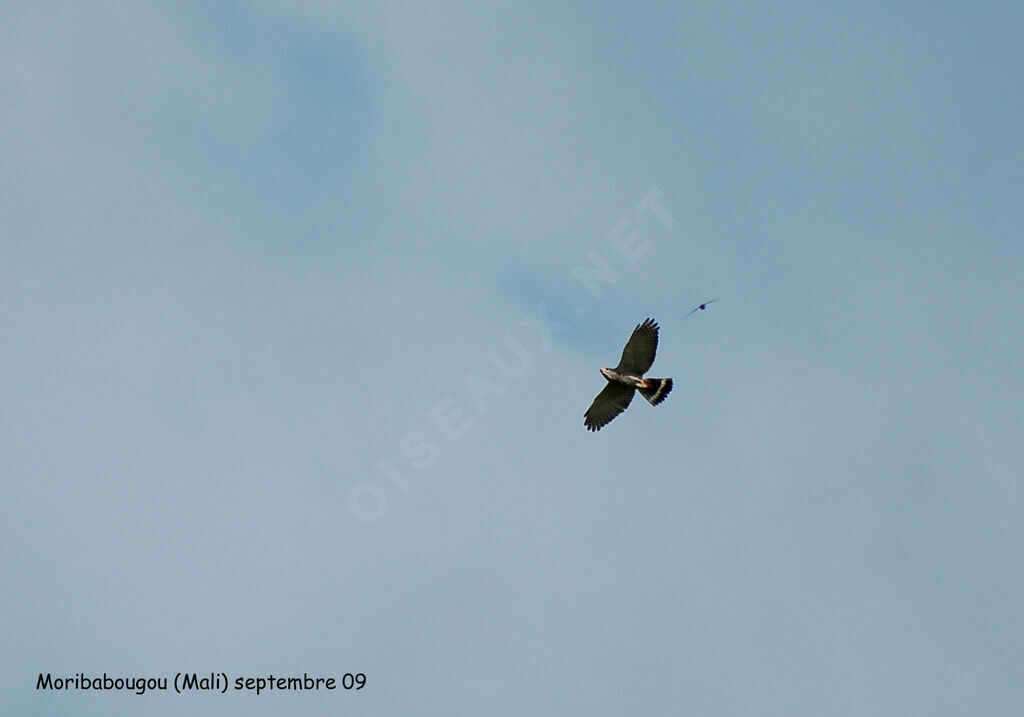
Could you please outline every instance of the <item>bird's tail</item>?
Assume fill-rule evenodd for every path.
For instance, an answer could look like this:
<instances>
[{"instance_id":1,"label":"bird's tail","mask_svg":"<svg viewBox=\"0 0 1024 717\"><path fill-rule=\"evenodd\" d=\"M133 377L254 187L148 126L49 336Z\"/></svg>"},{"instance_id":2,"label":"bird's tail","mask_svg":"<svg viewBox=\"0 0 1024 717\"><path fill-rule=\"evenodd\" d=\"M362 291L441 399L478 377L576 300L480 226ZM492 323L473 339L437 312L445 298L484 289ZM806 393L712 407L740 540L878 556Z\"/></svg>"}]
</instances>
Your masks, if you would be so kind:
<instances>
[{"instance_id":1,"label":"bird's tail","mask_svg":"<svg viewBox=\"0 0 1024 717\"><path fill-rule=\"evenodd\" d=\"M651 405L655 406L661 403L668 396L673 386L672 378L644 378L644 386L638 387L638 391Z\"/></svg>"}]
</instances>

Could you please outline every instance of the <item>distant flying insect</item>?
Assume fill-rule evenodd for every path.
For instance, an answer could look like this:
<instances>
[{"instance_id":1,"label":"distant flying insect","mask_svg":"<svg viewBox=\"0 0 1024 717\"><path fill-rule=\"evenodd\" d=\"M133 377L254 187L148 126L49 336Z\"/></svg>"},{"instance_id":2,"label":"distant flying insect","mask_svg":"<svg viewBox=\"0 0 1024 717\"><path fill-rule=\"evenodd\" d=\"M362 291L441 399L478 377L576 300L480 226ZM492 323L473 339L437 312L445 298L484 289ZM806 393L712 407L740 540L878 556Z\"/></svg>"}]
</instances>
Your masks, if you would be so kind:
<instances>
[{"instance_id":1,"label":"distant flying insect","mask_svg":"<svg viewBox=\"0 0 1024 717\"><path fill-rule=\"evenodd\" d=\"M636 326L623 351L619 364L615 369L601 367L600 371L608 383L595 399L585 414L585 427L591 431L598 431L627 408L637 390L653 406L660 404L671 391L673 383L671 378L642 378L654 362L658 342L659 328L656 322L649 318Z\"/></svg>"},{"instance_id":2,"label":"distant flying insect","mask_svg":"<svg viewBox=\"0 0 1024 717\"><path fill-rule=\"evenodd\" d=\"M717 298L703 303L689 312L684 318L688 317L694 313L699 310L705 310L708 305L717 301Z\"/></svg>"}]
</instances>

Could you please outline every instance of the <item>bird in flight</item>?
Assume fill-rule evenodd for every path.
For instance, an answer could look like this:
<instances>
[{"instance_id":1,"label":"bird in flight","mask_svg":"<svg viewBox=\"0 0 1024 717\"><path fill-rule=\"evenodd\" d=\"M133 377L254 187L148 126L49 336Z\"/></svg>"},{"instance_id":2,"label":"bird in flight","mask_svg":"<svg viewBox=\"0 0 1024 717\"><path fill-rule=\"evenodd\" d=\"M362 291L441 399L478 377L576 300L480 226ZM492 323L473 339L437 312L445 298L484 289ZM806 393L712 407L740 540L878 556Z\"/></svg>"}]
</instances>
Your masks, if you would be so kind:
<instances>
[{"instance_id":1,"label":"bird in flight","mask_svg":"<svg viewBox=\"0 0 1024 717\"><path fill-rule=\"evenodd\" d=\"M643 374L649 370L654 361L658 343L659 325L649 318L636 326L624 349L617 368L601 368L600 372L608 382L604 389L599 393L585 414L585 427L591 431L598 431L627 408L637 390L650 404L655 406L661 403L671 391L673 383L671 378L644 378Z\"/></svg>"},{"instance_id":2,"label":"bird in flight","mask_svg":"<svg viewBox=\"0 0 1024 717\"><path fill-rule=\"evenodd\" d=\"M689 312L684 318L688 317L694 313L699 310L706 310L707 306L719 300L716 298L702 303L698 306Z\"/></svg>"}]
</instances>

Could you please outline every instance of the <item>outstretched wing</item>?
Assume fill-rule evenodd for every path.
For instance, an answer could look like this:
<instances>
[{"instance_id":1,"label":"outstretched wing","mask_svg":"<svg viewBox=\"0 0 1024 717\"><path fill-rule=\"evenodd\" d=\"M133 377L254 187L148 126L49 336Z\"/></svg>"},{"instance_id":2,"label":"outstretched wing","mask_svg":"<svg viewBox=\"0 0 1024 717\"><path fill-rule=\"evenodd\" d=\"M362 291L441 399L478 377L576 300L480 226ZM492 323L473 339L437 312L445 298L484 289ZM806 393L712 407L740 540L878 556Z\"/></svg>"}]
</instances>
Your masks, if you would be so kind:
<instances>
[{"instance_id":1,"label":"outstretched wing","mask_svg":"<svg viewBox=\"0 0 1024 717\"><path fill-rule=\"evenodd\" d=\"M598 431L627 408L631 401L635 392L633 387L613 381L608 383L605 387L597 396L585 414L585 427L591 431Z\"/></svg>"},{"instance_id":2,"label":"outstretched wing","mask_svg":"<svg viewBox=\"0 0 1024 717\"><path fill-rule=\"evenodd\" d=\"M659 328L656 322L649 318L636 327L625 347L618 366L616 370L621 373L630 374L641 376L647 372L654 362L658 343Z\"/></svg>"}]
</instances>

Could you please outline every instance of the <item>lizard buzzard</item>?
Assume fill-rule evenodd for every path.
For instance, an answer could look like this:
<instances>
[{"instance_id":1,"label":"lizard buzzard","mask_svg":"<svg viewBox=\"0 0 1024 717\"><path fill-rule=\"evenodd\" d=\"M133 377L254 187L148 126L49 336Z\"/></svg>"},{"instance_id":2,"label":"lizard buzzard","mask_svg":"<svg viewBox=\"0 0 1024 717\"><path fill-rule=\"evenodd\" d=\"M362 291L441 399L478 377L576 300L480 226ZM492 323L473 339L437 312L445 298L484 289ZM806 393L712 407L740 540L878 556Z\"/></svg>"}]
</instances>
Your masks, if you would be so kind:
<instances>
[{"instance_id":1,"label":"lizard buzzard","mask_svg":"<svg viewBox=\"0 0 1024 717\"><path fill-rule=\"evenodd\" d=\"M690 312L683 318L687 318L694 313L699 310L706 310L707 306L712 303L716 302L718 300L717 298L705 302L701 304L695 308Z\"/></svg>"},{"instance_id":2,"label":"lizard buzzard","mask_svg":"<svg viewBox=\"0 0 1024 717\"><path fill-rule=\"evenodd\" d=\"M599 393L585 414L585 427L591 431L598 431L627 408L637 390L650 403L656 406L664 400L672 389L672 378L643 378L643 374L650 369L654 361L657 348L659 327L657 323L649 318L636 326L624 349L618 366L614 369L600 368L601 373L608 382L604 389Z\"/></svg>"}]
</instances>

